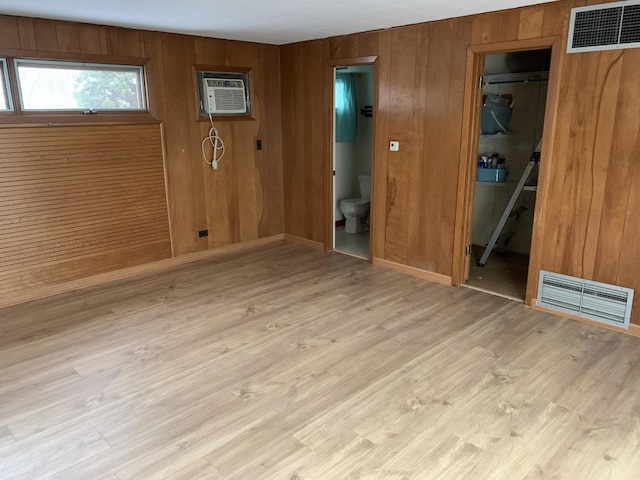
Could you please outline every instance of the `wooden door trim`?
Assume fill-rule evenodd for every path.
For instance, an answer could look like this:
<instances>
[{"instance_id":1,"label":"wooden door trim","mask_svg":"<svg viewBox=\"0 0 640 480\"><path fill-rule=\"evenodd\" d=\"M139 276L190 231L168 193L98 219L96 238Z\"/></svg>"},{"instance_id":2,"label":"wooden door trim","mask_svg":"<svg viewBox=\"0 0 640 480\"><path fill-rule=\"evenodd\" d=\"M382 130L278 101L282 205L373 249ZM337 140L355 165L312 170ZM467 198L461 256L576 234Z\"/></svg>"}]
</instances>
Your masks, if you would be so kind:
<instances>
[{"instance_id":1,"label":"wooden door trim","mask_svg":"<svg viewBox=\"0 0 640 480\"><path fill-rule=\"evenodd\" d=\"M538 191L534 211L534 219L525 302L529 306L537 293L537 277L541 264L541 243L548 192L547 186L553 160L553 144L555 127L557 118L559 77L562 57L561 45L562 37L554 36L481 45L468 46L462 126L463 140L459 162L458 183L458 192L456 204L455 226L453 247L452 284L459 285L465 281L468 264L464 250L471 237L472 204L475 187L476 162L471 161L477 157L477 140L480 114L479 103L481 92L477 80L482 73L484 56L488 54L548 48L551 48L551 64L547 95L542 142L543 159L540 163Z\"/></svg>"},{"instance_id":2,"label":"wooden door trim","mask_svg":"<svg viewBox=\"0 0 640 480\"><path fill-rule=\"evenodd\" d=\"M324 59L324 108L324 127L323 131L324 145L324 171L323 180L324 184L323 229L323 242L325 251L333 250L333 234L334 230L333 209L333 146L334 142L333 133L334 125L333 104L334 92L333 71L335 67L361 65L373 65L374 81L374 99L373 103L374 117L372 132L371 177L370 224L370 233L369 261L372 257L374 237L370 234L376 228L373 213L376 207L374 191L376 183L374 174L376 153L375 149L376 127L376 116L378 108L378 73L377 64L378 56L364 56L360 57L329 59Z\"/></svg>"}]
</instances>

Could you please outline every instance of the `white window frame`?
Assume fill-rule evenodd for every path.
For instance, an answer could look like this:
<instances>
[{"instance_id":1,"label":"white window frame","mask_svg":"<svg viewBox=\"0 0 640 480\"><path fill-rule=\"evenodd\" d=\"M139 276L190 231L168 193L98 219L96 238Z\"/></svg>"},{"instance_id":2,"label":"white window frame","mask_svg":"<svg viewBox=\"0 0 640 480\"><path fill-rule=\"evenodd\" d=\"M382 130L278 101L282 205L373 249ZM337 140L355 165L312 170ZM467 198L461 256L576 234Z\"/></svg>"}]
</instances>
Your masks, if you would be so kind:
<instances>
[{"instance_id":1,"label":"white window frame","mask_svg":"<svg viewBox=\"0 0 640 480\"><path fill-rule=\"evenodd\" d=\"M2 71L2 75L4 82L4 91L0 93L0 94L5 96L7 107L8 108L0 110L0 113L6 113L14 111L11 91L11 88L7 63L7 59L3 57L4 58L0 58L0 67Z\"/></svg>"},{"instance_id":2,"label":"white window frame","mask_svg":"<svg viewBox=\"0 0 640 480\"><path fill-rule=\"evenodd\" d=\"M98 113L102 112L112 114L125 113L148 113L148 108L146 94L146 82L144 66L101 63L95 63L53 60L46 60L23 58L13 58L21 111L28 113L52 113L61 112L72 113L76 112L87 113ZM123 108L97 109L74 108L70 109L50 108L25 108L19 69L19 65L26 66L38 66L56 68L72 67L77 69L115 71L119 70L137 73L139 80L139 89L138 93L140 100L141 108L135 108L125 109Z\"/></svg>"}]
</instances>

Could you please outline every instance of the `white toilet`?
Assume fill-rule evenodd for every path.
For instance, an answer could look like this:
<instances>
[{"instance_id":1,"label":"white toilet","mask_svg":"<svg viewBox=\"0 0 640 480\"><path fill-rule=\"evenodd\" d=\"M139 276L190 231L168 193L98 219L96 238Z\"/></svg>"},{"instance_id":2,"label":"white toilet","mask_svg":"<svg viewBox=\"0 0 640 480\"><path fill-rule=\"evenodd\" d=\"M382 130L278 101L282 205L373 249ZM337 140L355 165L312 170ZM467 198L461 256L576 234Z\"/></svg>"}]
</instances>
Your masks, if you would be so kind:
<instances>
[{"instance_id":1,"label":"white toilet","mask_svg":"<svg viewBox=\"0 0 640 480\"><path fill-rule=\"evenodd\" d=\"M359 233L367 230L367 222L370 206L370 190L371 178L370 174L359 174L358 179L360 198L356 198L344 199L339 202L339 209L346 218L345 229L345 233Z\"/></svg>"}]
</instances>

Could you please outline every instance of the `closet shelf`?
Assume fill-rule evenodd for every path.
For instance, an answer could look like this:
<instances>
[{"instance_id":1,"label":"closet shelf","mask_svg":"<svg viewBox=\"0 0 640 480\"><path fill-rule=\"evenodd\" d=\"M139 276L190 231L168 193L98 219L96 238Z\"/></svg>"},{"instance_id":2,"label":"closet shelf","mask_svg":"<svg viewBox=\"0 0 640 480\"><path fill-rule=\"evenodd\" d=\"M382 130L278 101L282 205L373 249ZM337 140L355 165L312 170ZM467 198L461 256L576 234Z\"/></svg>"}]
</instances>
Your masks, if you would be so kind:
<instances>
[{"instance_id":1,"label":"closet shelf","mask_svg":"<svg viewBox=\"0 0 640 480\"><path fill-rule=\"evenodd\" d=\"M505 133L490 134L486 134L480 133L480 137L485 138L496 138L496 139L509 137L513 133L509 131Z\"/></svg>"},{"instance_id":2,"label":"closet shelf","mask_svg":"<svg viewBox=\"0 0 640 480\"><path fill-rule=\"evenodd\" d=\"M482 85L520 83L536 82L547 81L549 77L549 71L540 71L538 72L515 73L487 74L483 75L481 81Z\"/></svg>"},{"instance_id":3,"label":"closet shelf","mask_svg":"<svg viewBox=\"0 0 640 480\"><path fill-rule=\"evenodd\" d=\"M480 181L476 181L476 185L480 185L498 187L502 187L506 186L507 182L490 182Z\"/></svg>"}]
</instances>

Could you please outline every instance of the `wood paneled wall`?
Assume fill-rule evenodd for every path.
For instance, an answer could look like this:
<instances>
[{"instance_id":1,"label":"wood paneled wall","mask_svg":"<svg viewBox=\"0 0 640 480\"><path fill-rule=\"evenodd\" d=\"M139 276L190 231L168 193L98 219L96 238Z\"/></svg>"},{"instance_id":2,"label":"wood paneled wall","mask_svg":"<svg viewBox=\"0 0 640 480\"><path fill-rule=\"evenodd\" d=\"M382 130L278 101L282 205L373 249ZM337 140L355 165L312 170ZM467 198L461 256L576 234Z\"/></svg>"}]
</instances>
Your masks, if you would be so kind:
<instances>
[{"instance_id":1,"label":"wood paneled wall","mask_svg":"<svg viewBox=\"0 0 640 480\"><path fill-rule=\"evenodd\" d=\"M281 50L283 110L285 118L284 141L289 147L284 152L284 176L292 188L285 188L285 232L322 243L322 203L316 196L323 183L324 147L319 133L322 127L323 63L326 59L378 55L378 108L374 116L377 134L374 178L376 206L373 256L446 276L452 275L453 242L460 148L466 134L461 129L467 47L471 46L562 35L565 44L571 7L602 2L563 1L531 7L284 46ZM640 49L561 55L558 76L558 92L553 107L557 112L556 127L551 136L552 150L545 200L539 216L540 267L562 273L630 287L640 292L640 216L637 211L640 200L640 173L636 165L640 144ZM632 321L640 324L640 295L636 296ZM389 140L400 140L400 152L388 152Z\"/></svg>"},{"instance_id":2,"label":"wood paneled wall","mask_svg":"<svg viewBox=\"0 0 640 480\"><path fill-rule=\"evenodd\" d=\"M79 131L74 127L21 127L0 129L0 258L0 302L22 292L91 275L171 257L171 251L159 124L125 126L89 126Z\"/></svg>"},{"instance_id":3,"label":"wood paneled wall","mask_svg":"<svg viewBox=\"0 0 640 480\"><path fill-rule=\"evenodd\" d=\"M25 55L96 55L108 62L119 56L136 57L146 65L150 113L162 124L163 140L156 134L154 146L156 153L164 151L165 176L156 174L144 179L144 184L156 195L166 187L165 207L168 201L173 250L175 256L283 233L282 153L279 48L275 46L75 23L6 16L0 16L0 50L20 50ZM197 121L194 64L250 68L253 121L215 121L227 150L218 170L214 171L202 161L200 142L209 129L209 122ZM166 242L155 253L145 249L149 240L141 236L135 250L112 252L108 261L96 257L89 266L49 275L38 275L27 269L19 273L28 278L27 283L51 284L170 256ZM56 127L26 128L20 131L24 144L39 144L42 137L83 137L94 127L74 126L60 130ZM129 138L111 138L110 148L121 147L123 165L139 166L138 151L130 145ZM114 236L126 225L135 225L137 218L133 207L112 210ZM61 158L67 146L63 143L52 143L47 158ZM100 248L109 249L109 232L101 230L104 240ZM81 225L74 224L68 235L80 234ZM0 151L5 151L5 137L13 129L9 128L0 141ZM1 161L18 162L23 161L4 155ZM197 231L209 229L209 236L200 238ZM256 139L262 139L262 151L255 150ZM24 215L19 206L14 206L16 216ZM74 250L78 258L85 258L82 250ZM132 195L136 192L136 184L130 184ZM81 215L89 214L93 211L89 206ZM95 177L95 186L101 185L99 178ZM39 257L34 256L30 261L36 262ZM58 244L50 242L50 249Z\"/></svg>"}]
</instances>

